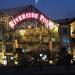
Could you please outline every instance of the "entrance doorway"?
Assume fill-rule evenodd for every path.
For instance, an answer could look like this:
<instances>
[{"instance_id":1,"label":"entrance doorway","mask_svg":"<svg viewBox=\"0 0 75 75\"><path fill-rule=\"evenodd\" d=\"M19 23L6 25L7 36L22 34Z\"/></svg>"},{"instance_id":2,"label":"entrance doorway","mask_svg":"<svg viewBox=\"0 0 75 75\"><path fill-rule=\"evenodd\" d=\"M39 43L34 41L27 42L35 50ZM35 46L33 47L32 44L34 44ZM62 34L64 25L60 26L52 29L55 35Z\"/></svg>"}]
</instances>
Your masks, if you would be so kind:
<instances>
[{"instance_id":1,"label":"entrance doorway","mask_svg":"<svg viewBox=\"0 0 75 75\"><path fill-rule=\"evenodd\" d=\"M20 47L18 46L22 46L25 50L30 51L35 50L33 49L37 50L38 48L42 49L43 48L47 48L48 49L49 36L50 36L47 29L43 26L42 25L42 24L36 21L32 20L28 21L27 21L23 23L19 26L16 28L15 33L15 39L16 43L15 48Z\"/></svg>"},{"instance_id":2,"label":"entrance doorway","mask_svg":"<svg viewBox=\"0 0 75 75\"><path fill-rule=\"evenodd\" d=\"M26 21L20 25L15 29L15 49L19 48L18 47L22 48L22 49L21 53L19 50L20 53L19 54L20 57L18 58L23 57L23 58L19 59L24 61L25 60L25 63L26 62L25 58L26 60L27 58L27 63L32 63L37 61L41 61L43 58L43 61L48 60L49 55L50 53L48 45L50 37L48 30L43 26L42 25L41 23L35 20L30 20ZM41 60L40 58L41 56Z\"/></svg>"}]
</instances>

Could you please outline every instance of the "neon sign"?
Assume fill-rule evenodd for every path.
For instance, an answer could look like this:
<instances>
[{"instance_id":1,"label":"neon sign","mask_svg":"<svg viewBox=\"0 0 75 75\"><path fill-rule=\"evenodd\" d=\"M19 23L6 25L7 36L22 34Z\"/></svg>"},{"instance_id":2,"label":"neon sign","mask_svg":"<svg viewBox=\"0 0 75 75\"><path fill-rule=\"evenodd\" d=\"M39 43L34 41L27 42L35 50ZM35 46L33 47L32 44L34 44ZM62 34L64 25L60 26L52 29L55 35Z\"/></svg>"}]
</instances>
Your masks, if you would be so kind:
<instances>
[{"instance_id":1,"label":"neon sign","mask_svg":"<svg viewBox=\"0 0 75 75\"><path fill-rule=\"evenodd\" d=\"M38 13L32 12L25 12L27 13L23 13L18 16L10 21L9 24L11 27L11 28L15 28L13 27L22 21L26 19L38 19L40 21L42 21L40 22L46 26L46 27L51 29L54 28L54 25L52 21L51 21L43 15Z\"/></svg>"}]
</instances>

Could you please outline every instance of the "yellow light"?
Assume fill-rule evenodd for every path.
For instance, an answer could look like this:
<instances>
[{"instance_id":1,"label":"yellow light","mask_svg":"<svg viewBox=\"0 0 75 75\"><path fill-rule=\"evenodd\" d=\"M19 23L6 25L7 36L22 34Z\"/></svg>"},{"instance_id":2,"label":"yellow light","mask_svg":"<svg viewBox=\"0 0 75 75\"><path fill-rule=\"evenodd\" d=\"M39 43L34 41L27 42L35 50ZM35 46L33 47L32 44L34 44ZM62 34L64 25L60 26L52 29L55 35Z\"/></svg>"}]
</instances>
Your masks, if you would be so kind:
<instances>
[{"instance_id":1,"label":"yellow light","mask_svg":"<svg viewBox=\"0 0 75 75\"><path fill-rule=\"evenodd\" d=\"M57 26L54 30L54 32L58 32L58 28Z\"/></svg>"},{"instance_id":2,"label":"yellow light","mask_svg":"<svg viewBox=\"0 0 75 75\"><path fill-rule=\"evenodd\" d=\"M7 65L7 60L3 60L3 65Z\"/></svg>"},{"instance_id":3,"label":"yellow light","mask_svg":"<svg viewBox=\"0 0 75 75\"><path fill-rule=\"evenodd\" d=\"M20 35L23 36L24 36L25 32L25 30L23 29L21 30L19 30Z\"/></svg>"},{"instance_id":4,"label":"yellow light","mask_svg":"<svg viewBox=\"0 0 75 75\"><path fill-rule=\"evenodd\" d=\"M51 60L48 62L51 64L54 62Z\"/></svg>"},{"instance_id":5,"label":"yellow light","mask_svg":"<svg viewBox=\"0 0 75 75\"><path fill-rule=\"evenodd\" d=\"M19 62L15 61L15 64L18 65L18 63Z\"/></svg>"},{"instance_id":6,"label":"yellow light","mask_svg":"<svg viewBox=\"0 0 75 75\"><path fill-rule=\"evenodd\" d=\"M28 26L28 28L31 28L31 26Z\"/></svg>"},{"instance_id":7,"label":"yellow light","mask_svg":"<svg viewBox=\"0 0 75 75\"><path fill-rule=\"evenodd\" d=\"M73 34L73 33L75 29L75 21L71 23L71 37L75 38L75 34Z\"/></svg>"}]
</instances>

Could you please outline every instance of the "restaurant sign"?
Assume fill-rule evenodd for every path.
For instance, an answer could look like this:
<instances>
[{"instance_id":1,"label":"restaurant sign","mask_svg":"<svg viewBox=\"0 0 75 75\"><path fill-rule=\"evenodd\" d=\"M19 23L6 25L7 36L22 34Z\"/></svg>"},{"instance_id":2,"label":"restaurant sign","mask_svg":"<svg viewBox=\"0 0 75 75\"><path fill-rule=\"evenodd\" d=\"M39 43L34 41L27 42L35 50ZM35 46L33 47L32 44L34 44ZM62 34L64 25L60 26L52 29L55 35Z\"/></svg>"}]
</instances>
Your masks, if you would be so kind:
<instances>
[{"instance_id":1,"label":"restaurant sign","mask_svg":"<svg viewBox=\"0 0 75 75\"><path fill-rule=\"evenodd\" d=\"M40 21L41 23L45 25L45 27L52 29L55 27L54 24L54 22L53 22L47 18L43 15L38 13L32 12L25 12L27 13L23 13L14 18L9 21L9 26L10 24L11 28L14 28L15 26L16 25L22 21L28 19L36 19Z\"/></svg>"}]
</instances>

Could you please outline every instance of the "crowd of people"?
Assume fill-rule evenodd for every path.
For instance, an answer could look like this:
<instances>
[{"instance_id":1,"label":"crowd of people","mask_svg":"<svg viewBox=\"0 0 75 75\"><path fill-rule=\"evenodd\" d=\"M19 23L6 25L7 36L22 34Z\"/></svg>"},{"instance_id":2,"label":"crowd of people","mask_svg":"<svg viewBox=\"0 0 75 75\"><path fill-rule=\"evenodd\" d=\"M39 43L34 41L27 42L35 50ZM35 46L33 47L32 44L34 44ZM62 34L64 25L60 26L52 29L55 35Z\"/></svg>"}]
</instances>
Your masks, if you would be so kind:
<instances>
[{"instance_id":1,"label":"crowd of people","mask_svg":"<svg viewBox=\"0 0 75 75\"><path fill-rule=\"evenodd\" d=\"M57 58L58 60L56 64L59 64L62 65L63 63L65 65L71 64L71 60L73 59L73 56L70 53L68 53L65 47L62 47L59 54L59 57ZM15 50L18 52L19 55L19 61L21 61L21 64L26 62L24 62L29 60L26 60L27 58L23 56L23 54L22 54L22 48L20 47ZM37 55L36 54L35 52L34 55L33 55L34 57L33 58L37 59L38 57L37 55L39 54L37 53ZM52 59L50 58L51 56L49 56L49 53L47 53L48 54L48 60ZM35 58L35 54L37 58ZM55 60L53 56L53 60ZM21 58L21 59L20 59ZM26 64L27 64L27 63Z\"/></svg>"}]
</instances>

